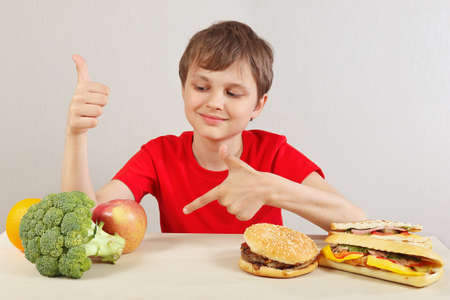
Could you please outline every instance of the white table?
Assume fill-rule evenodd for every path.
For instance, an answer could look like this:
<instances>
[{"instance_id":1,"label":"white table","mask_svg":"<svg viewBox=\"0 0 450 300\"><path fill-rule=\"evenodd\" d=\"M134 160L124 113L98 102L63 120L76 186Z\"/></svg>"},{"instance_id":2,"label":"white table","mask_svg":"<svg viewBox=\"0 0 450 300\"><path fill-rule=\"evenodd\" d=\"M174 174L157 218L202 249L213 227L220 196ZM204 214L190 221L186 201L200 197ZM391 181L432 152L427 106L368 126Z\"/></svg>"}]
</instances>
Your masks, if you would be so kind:
<instances>
[{"instance_id":1,"label":"white table","mask_svg":"<svg viewBox=\"0 0 450 300\"><path fill-rule=\"evenodd\" d=\"M33 265L9 241L5 233L1 233L0 238L0 299L78 299L259 299L307 299L326 298L351 300L376 299L435 299L440 297L450 300L450 277L447 265L440 281L426 288L416 288L358 275L320 267L310 274L290 279L276 279L253 276L239 269L240 245L243 241L242 235L180 234L149 234L136 251L122 256L115 265L96 263L81 279L49 278L41 276ZM450 252L437 238L433 237L433 248L448 264ZM324 236L311 236L321 248L324 244Z\"/></svg>"}]
</instances>

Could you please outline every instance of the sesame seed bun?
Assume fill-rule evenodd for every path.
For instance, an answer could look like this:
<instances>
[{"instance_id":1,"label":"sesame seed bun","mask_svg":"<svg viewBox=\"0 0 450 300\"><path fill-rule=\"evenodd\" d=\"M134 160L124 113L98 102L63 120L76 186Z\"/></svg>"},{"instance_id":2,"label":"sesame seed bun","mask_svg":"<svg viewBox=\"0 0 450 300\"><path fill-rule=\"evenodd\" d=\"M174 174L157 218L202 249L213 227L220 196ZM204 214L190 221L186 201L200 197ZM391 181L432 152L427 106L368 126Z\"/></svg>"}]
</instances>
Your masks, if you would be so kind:
<instances>
[{"instance_id":1,"label":"sesame seed bun","mask_svg":"<svg viewBox=\"0 0 450 300\"><path fill-rule=\"evenodd\" d=\"M318 255L319 250L314 241L305 234L283 226L265 223L258 223L247 228L244 233L244 238L252 252L276 261L287 264L293 264L304 263L313 259Z\"/></svg>"}]
</instances>

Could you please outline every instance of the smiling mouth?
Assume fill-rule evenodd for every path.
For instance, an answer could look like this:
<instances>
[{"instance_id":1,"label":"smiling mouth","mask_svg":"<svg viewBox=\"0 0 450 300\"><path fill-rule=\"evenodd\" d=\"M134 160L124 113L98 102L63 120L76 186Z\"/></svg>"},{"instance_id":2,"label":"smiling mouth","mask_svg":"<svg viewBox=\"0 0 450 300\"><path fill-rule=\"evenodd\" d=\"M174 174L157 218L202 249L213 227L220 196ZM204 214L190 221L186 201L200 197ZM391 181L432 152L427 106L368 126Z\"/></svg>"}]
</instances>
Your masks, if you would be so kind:
<instances>
[{"instance_id":1,"label":"smiling mouth","mask_svg":"<svg viewBox=\"0 0 450 300\"><path fill-rule=\"evenodd\" d=\"M200 114L203 118L213 120L220 121L224 121L227 119L219 117L205 114Z\"/></svg>"},{"instance_id":2,"label":"smiling mouth","mask_svg":"<svg viewBox=\"0 0 450 300\"><path fill-rule=\"evenodd\" d=\"M227 120L227 119L222 118L215 116L203 114L200 114L200 115L206 124L214 126L222 124L223 122Z\"/></svg>"}]
</instances>

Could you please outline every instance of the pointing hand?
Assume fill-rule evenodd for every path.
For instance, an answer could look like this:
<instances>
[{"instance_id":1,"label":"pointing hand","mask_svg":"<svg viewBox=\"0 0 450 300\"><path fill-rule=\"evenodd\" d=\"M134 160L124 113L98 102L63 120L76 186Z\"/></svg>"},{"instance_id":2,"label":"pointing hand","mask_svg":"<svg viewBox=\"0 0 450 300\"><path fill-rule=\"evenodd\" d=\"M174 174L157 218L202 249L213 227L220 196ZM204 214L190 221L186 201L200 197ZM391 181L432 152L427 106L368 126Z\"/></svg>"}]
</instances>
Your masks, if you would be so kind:
<instances>
[{"instance_id":1,"label":"pointing hand","mask_svg":"<svg viewBox=\"0 0 450 300\"><path fill-rule=\"evenodd\" d=\"M220 156L228 167L229 172L227 177L223 182L200 197L196 199L184 207L183 212L187 214L191 213L216 200L223 206L225 206L228 212L236 216L236 218L242 221L250 220L266 202L268 189L270 185L270 178L271 174L257 171L238 158L229 154L226 145L222 145L219 150Z\"/></svg>"}]
</instances>

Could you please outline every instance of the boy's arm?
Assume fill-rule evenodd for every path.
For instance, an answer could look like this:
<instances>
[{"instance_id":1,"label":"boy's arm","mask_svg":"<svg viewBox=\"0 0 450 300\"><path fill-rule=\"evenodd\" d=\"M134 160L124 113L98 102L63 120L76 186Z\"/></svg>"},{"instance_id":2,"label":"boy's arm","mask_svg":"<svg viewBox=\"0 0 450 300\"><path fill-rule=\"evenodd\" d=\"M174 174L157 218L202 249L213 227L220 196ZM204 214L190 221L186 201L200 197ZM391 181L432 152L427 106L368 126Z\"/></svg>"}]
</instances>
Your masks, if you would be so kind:
<instances>
[{"instance_id":1,"label":"boy's arm","mask_svg":"<svg viewBox=\"0 0 450 300\"><path fill-rule=\"evenodd\" d=\"M86 135L71 136L67 134L66 139L62 173L62 191L71 191L75 190L82 191L98 204L115 199L129 199L134 200L134 196L130 189L122 182L118 180L113 180L106 184L96 192L95 192L91 182L88 167Z\"/></svg>"},{"instance_id":2,"label":"boy's arm","mask_svg":"<svg viewBox=\"0 0 450 300\"><path fill-rule=\"evenodd\" d=\"M76 65L78 77L76 89L70 105L67 121L64 154L62 169L62 174L61 187L62 191L71 191L76 190L84 192L93 200L98 203L118 198L127 199L134 199L134 196L126 185L118 180L114 180L102 187L96 194L91 181L88 165L87 142L87 131L92 128L97 127L98 119L102 112L102 107L106 105L109 93L109 88L103 84L91 82L86 63L81 56L74 55L73 59Z\"/></svg>"},{"instance_id":3,"label":"boy's arm","mask_svg":"<svg viewBox=\"0 0 450 300\"><path fill-rule=\"evenodd\" d=\"M73 190L81 191L87 194L92 200L96 201L95 192L89 175L87 151L87 137L86 133L76 135L67 133L65 143L62 171L61 190L64 192L75 191Z\"/></svg>"},{"instance_id":4,"label":"boy's arm","mask_svg":"<svg viewBox=\"0 0 450 300\"><path fill-rule=\"evenodd\" d=\"M366 216L362 209L354 205L343 196L329 184L316 172L313 172L307 176L301 184L273 174L269 180L272 192L267 200L266 204L288 210L308 220L326 230L329 231L331 222L343 222L358 221L366 219Z\"/></svg>"},{"instance_id":5,"label":"boy's arm","mask_svg":"<svg viewBox=\"0 0 450 300\"><path fill-rule=\"evenodd\" d=\"M220 155L227 165L229 170L228 176L222 183L184 207L183 212L188 214L216 200L222 205L226 207L228 212L240 220L245 221L250 220L264 204L285 209L291 211L328 231L332 222L357 221L365 219L365 214L361 209L355 206L341 195L315 172L311 173L301 184L271 173L257 171L238 158L234 157L227 153L226 149L221 148Z\"/></svg>"},{"instance_id":6,"label":"boy's arm","mask_svg":"<svg viewBox=\"0 0 450 300\"><path fill-rule=\"evenodd\" d=\"M110 200L119 199L126 199L135 200L134 195L127 185L121 181L116 179L114 179L108 183L101 188L96 192L96 200L97 204L99 204Z\"/></svg>"}]
</instances>

